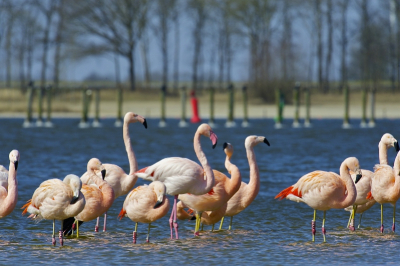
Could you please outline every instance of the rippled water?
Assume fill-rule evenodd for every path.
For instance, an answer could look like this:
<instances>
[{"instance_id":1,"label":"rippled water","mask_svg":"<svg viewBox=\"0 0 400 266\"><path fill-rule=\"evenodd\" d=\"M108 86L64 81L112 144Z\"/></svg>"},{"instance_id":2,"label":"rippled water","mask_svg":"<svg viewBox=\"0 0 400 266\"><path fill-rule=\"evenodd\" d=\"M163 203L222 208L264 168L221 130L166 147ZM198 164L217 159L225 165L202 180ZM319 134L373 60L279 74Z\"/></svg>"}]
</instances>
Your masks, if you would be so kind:
<instances>
[{"instance_id":1,"label":"rippled water","mask_svg":"<svg viewBox=\"0 0 400 266\"><path fill-rule=\"evenodd\" d=\"M322 212L318 212L316 243L311 243L311 222L313 210L306 205L285 200L281 201L274 200L274 196L283 189L291 185L304 174L317 169L337 172L343 159L355 155L360 161L362 168L371 170L378 161L378 142L384 133L389 132L399 139L398 126L399 120L378 120L376 128L360 129L358 120L353 120L354 129L341 129L342 120L314 120L312 128L290 128L291 121L286 121L287 127L278 130L274 129L272 120L253 120L250 128L225 128L222 120L217 121L217 126L214 130L219 138L219 145L212 151L210 140L203 138L202 145L212 167L225 173L222 142L233 143L235 152L231 160L240 168L244 182L248 182L249 170L244 147L244 138L253 134L266 136L272 146L260 144L255 149L260 172L261 184L260 193L250 207L234 218L233 230L227 231L227 221L222 231L209 232L211 227L205 227L200 237L193 237L194 221L179 221L180 240L169 240L168 215L152 224L150 243L145 243L147 225L138 224L138 244L132 244L133 222L126 218L119 221L117 215L121 209L124 197L118 198L108 213L108 232L94 233L95 221L84 223L81 228L81 238L66 238L63 247L51 247L52 222L46 220L36 223L22 216L20 209L43 180L54 178L62 179L69 173L80 175L86 170L86 162L93 157L98 157L104 163L113 163L121 166L126 172L130 169L122 139L122 128L113 127L114 120L104 120L102 128L78 129L78 119L54 119L55 128L22 128L22 119L0 119L1 136L0 141L0 164L9 166L8 153L13 149L19 149L21 156L18 170L19 192L19 201L13 213L0 221L0 247L3 264L35 263L52 264L56 263L87 264L150 264L154 265L178 263L191 264L205 263L210 264L314 264L370 264L399 263L400 233L391 234L392 210L391 205L385 205L384 214L386 228L384 235L380 235L380 207L376 205L364 214L361 230L350 232L346 229L348 213L342 210L331 210L327 212L327 243L322 243L321 226ZM145 167L165 157L176 156L187 157L197 161L193 149L192 139L197 126L193 125L187 128L178 128L178 120L168 120L167 128L158 128L158 120L149 120L147 130L139 124L130 125L132 143L140 167ZM395 155L394 149L389 149L389 162L393 162ZM142 185L145 181L139 180L136 185Z\"/></svg>"}]
</instances>

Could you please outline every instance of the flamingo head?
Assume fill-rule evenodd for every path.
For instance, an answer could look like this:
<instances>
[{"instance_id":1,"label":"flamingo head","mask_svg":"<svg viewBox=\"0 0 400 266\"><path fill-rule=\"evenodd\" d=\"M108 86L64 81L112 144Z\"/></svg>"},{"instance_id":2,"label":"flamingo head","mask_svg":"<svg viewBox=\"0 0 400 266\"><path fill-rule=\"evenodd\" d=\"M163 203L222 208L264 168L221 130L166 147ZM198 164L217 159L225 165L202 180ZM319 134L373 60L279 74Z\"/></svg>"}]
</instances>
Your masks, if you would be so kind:
<instances>
[{"instance_id":1,"label":"flamingo head","mask_svg":"<svg viewBox=\"0 0 400 266\"><path fill-rule=\"evenodd\" d=\"M263 136L250 135L252 136L248 136L245 141L245 145L246 149L249 148L253 147L262 142L270 146L270 144L268 140Z\"/></svg>"},{"instance_id":2,"label":"flamingo head","mask_svg":"<svg viewBox=\"0 0 400 266\"><path fill-rule=\"evenodd\" d=\"M78 199L81 192L80 191L82 187L82 183L79 177L73 174L70 174L66 176L63 181L65 184L69 185L73 192L73 197L71 201L71 205L72 204Z\"/></svg>"},{"instance_id":3,"label":"flamingo head","mask_svg":"<svg viewBox=\"0 0 400 266\"><path fill-rule=\"evenodd\" d=\"M394 147L396 151L396 153L399 152L400 148L398 142L393 136L394 135L388 134L390 133L385 133L382 137L380 143L382 143L387 147Z\"/></svg>"},{"instance_id":4,"label":"flamingo head","mask_svg":"<svg viewBox=\"0 0 400 266\"><path fill-rule=\"evenodd\" d=\"M204 123L200 125L197 130L197 133L204 136L209 137L212 142L213 146L213 148L215 148L217 144L218 138L216 134L214 133L209 125L205 123Z\"/></svg>"},{"instance_id":5,"label":"flamingo head","mask_svg":"<svg viewBox=\"0 0 400 266\"><path fill-rule=\"evenodd\" d=\"M145 118L139 115L132 112L127 112L129 113L126 113L124 118L124 122L129 124L130 123L141 122L147 130L147 122Z\"/></svg>"},{"instance_id":6,"label":"flamingo head","mask_svg":"<svg viewBox=\"0 0 400 266\"><path fill-rule=\"evenodd\" d=\"M233 154L234 150L233 149L233 145L229 143L225 142L223 145L223 149L225 153L228 157L230 159Z\"/></svg>"},{"instance_id":7,"label":"flamingo head","mask_svg":"<svg viewBox=\"0 0 400 266\"><path fill-rule=\"evenodd\" d=\"M18 150L12 150L9 155L9 161L13 163L15 167L15 171L17 171L19 158L20 158L20 155Z\"/></svg>"},{"instance_id":8,"label":"flamingo head","mask_svg":"<svg viewBox=\"0 0 400 266\"><path fill-rule=\"evenodd\" d=\"M347 160L347 164L350 171L356 174L356 176L355 183L359 183L358 182L362 177L362 171L361 171L358 159L354 157L350 157L345 160Z\"/></svg>"},{"instance_id":9,"label":"flamingo head","mask_svg":"<svg viewBox=\"0 0 400 266\"><path fill-rule=\"evenodd\" d=\"M96 171L100 171L101 173L102 179L104 180L106 174L106 170L104 166L102 164L100 160L96 158L91 158L93 159L90 159L87 165L87 171L90 173L95 173Z\"/></svg>"},{"instance_id":10,"label":"flamingo head","mask_svg":"<svg viewBox=\"0 0 400 266\"><path fill-rule=\"evenodd\" d=\"M157 199L157 201L153 208L155 209L157 208L163 203L166 192L166 188L164 184L165 183L163 183L159 181L153 181L149 186L149 188L153 189L154 193L155 192Z\"/></svg>"}]
</instances>

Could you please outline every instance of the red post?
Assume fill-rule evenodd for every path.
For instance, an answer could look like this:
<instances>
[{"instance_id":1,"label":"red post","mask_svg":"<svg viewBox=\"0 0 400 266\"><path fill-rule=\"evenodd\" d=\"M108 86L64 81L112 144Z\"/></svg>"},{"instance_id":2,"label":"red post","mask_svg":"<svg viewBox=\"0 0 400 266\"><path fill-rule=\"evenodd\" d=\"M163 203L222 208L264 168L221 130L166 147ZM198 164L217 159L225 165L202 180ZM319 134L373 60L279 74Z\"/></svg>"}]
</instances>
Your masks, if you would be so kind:
<instances>
[{"instance_id":1,"label":"red post","mask_svg":"<svg viewBox=\"0 0 400 266\"><path fill-rule=\"evenodd\" d=\"M191 97L192 113L191 123L197 123L201 122L201 119L199 118L198 109L198 100L196 96L195 97L195 92L193 89L190 94Z\"/></svg>"}]
</instances>

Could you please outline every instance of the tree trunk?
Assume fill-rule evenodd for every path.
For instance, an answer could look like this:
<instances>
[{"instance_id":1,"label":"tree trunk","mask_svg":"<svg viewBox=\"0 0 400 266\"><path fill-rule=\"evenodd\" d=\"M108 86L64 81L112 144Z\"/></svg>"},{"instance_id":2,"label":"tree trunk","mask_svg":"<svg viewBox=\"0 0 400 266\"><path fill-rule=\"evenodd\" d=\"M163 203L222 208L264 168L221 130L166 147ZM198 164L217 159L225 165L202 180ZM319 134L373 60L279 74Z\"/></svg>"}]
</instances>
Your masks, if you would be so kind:
<instances>
[{"instance_id":1,"label":"tree trunk","mask_svg":"<svg viewBox=\"0 0 400 266\"><path fill-rule=\"evenodd\" d=\"M134 47L131 47L130 51L128 53L129 64L129 68L130 86L130 90L133 91L135 90L135 76L134 59Z\"/></svg>"},{"instance_id":2,"label":"tree trunk","mask_svg":"<svg viewBox=\"0 0 400 266\"><path fill-rule=\"evenodd\" d=\"M64 23L64 19L63 0L61 0L58 9L59 19L57 27L56 37L55 39L55 43L54 64L54 72L53 87L56 91L57 90L59 85L60 65L61 61L61 48L63 29Z\"/></svg>"},{"instance_id":3,"label":"tree trunk","mask_svg":"<svg viewBox=\"0 0 400 266\"><path fill-rule=\"evenodd\" d=\"M323 64L322 66L323 60L322 39L322 18L321 14L320 1L322 0L315 0L315 11L317 30L317 50L318 70L318 82L319 88L321 91L323 80L323 68L322 70Z\"/></svg>"},{"instance_id":4,"label":"tree trunk","mask_svg":"<svg viewBox=\"0 0 400 266\"><path fill-rule=\"evenodd\" d=\"M347 82L347 66L346 62L347 48L347 42L348 44L347 35L347 17L348 0L343 0L341 4L342 9L341 12L342 15L341 20L341 38L342 36L341 43L341 80L340 93L342 89L346 84Z\"/></svg>"},{"instance_id":5,"label":"tree trunk","mask_svg":"<svg viewBox=\"0 0 400 266\"><path fill-rule=\"evenodd\" d=\"M325 79L324 91L326 94L329 90L329 78L330 70L333 48L333 32L332 13L333 13L332 6L332 0L327 0L327 11L328 41L328 48L326 57L325 76L324 80Z\"/></svg>"},{"instance_id":6,"label":"tree trunk","mask_svg":"<svg viewBox=\"0 0 400 266\"><path fill-rule=\"evenodd\" d=\"M179 21L179 17L177 13L175 16L175 40L174 63L174 89L178 90L179 78L179 57L180 45L179 47L180 41L180 36Z\"/></svg>"}]
</instances>

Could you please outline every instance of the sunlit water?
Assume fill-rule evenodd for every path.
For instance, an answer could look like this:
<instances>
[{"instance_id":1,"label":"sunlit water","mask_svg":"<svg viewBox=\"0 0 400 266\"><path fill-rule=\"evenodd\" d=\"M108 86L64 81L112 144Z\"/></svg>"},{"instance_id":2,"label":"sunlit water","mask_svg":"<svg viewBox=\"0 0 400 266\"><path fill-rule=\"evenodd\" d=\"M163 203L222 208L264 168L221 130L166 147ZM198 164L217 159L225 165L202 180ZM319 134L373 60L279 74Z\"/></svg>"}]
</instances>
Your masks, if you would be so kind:
<instances>
[{"instance_id":1,"label":"sunlit water","mask_svg":"<svg viewBox=\"0 0 400 266\"><path fill-rule=\"evenodd\" d=\"M224 121L219 120L214 130L220 139L216 148L212 150L210 141L203 137L202 145L212 167L225 173L224 164L223 142L233 143L235 151L232 160L241 170L243 181L248 182L249 169L243 142L248 135L264 135L272 145L259 144L255 149L260 172L261 186L259 194L251 206L233 219L233 229L228 232L226 220L223 231L210 232L211 227L205 227L200 237L193 237L194 221L179 221L180 240L169 240L168 215L152 224L150 243L145 242L148 225L140 224L138 228L138 244L132 244L132 232L135 224L127 218L118 221L117 216L124 200L124 196L117 199L108 213L108 232L94 233L95 220L81 225L81 238L66 238L63 247L51 245L52 222L46 220L36 223L21 215L21 207L28 200L42 181L52 178L62 179L69 173L80 175L85 172L87 160L95 156L105 163L119 164L128 173L129 165L122 138L122 128L113 127L114 120L104 120L102 128L78 129L78 119L54 119L55 128L22 128L23 119L0 119L1 136L0 141L0 163L9 167L8 154L13 149L19 149L21 156L18 170L19 192L19 201L13 213L0 221L1 264L57 264L61 263L80 264L147 264L154 265L178 263L183 264L260 264L370 264L399 263L400 234L390 232L392 220L392 207L386 204L384 209L385 231L383 235L379 232L380 220L380 207L376 205L364 214L361 229L350 233L346 228L349 213L342 210L331 210L327 212L327 243L323 243L321 232L321 212L317 213L317 232L315 244L311 242L311 222L313 211L306 205L285 200L279 201L273 197L283 189L291 185L304 174L317 169L338 172L340 164L346 157L355 156L359 159L362 168L371 170L378 161L378 142L384 133L389 132L399 139L398 120L378 120L376 128L360 129L358 120L351 121L354 128L343 130L341 120L315 120L311 128L291 128L291 121L285 121L286 127L278 130L274 129L272 120L252 120L250 128L224 128ZM187 128L178 128L178 120L168 120L168 127L158 128L158 120L148 120L148 130L138 123L130 126L132 143L140 169L166 157L177 156L190 158L197 161L193 149L193 134L198 126L192 124ZM394 149L389 149L389 163L393 162L395 155ZM139 180L136 185L143 185L145 181Z\"/></svg>"}]
</instances>

